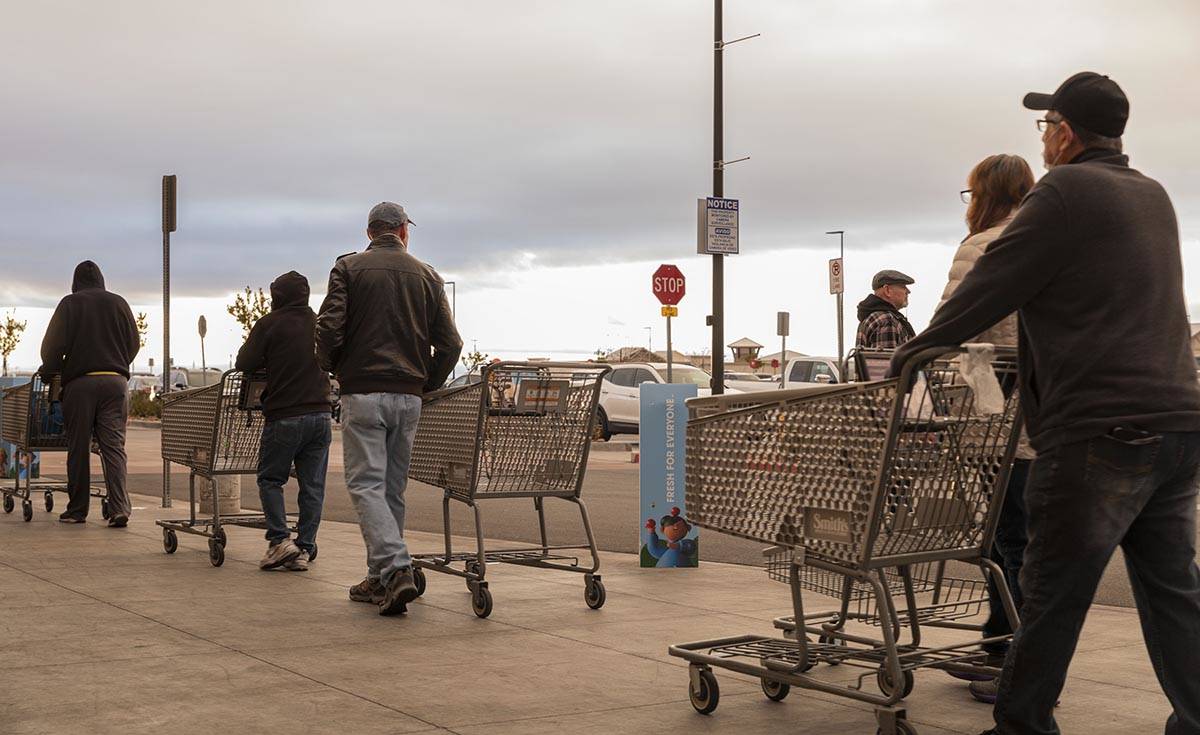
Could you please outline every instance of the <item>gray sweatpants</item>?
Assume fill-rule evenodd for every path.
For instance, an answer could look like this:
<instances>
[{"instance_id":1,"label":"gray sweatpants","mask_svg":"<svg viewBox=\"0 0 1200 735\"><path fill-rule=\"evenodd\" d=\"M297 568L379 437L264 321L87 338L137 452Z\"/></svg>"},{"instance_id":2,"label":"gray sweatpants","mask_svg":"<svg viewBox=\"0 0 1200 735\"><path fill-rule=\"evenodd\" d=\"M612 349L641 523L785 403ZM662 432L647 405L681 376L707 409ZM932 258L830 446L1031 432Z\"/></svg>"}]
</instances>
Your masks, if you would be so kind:
<instances>
[{"instance_id":1,"label":"gray sweatpants","mask_svg":"<svg viewBox=\"0 0 1200 735\"><path fill-rule=\"evenodd\" d=\"M95 436L100 450L110 515L128 517L132 511L126 488L127 464L125 444L128 409L127 398L127 380L119 375L88 375L73 379L63 389L63 406L64 426L67 436L68 514L86 518L89 510L91 475L90 455L91 439Z\"/></svg>"}]
</instances>

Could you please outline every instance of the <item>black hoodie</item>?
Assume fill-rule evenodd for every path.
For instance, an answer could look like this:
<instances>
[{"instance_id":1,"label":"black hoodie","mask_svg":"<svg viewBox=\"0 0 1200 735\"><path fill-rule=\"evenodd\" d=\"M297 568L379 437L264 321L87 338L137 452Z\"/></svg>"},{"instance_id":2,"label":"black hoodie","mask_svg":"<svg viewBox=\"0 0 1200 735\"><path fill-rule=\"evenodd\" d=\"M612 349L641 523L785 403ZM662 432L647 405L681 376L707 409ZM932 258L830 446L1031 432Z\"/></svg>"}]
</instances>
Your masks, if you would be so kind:
<instances>
[{"instance_id":1,"label":"black hoodie","mask_svg":"<svg viewBox=\"0 0 1200 735\"><path fill-rule=\"evenodd\" d=\"M305 276L291 270L277 278L270 286L272 300L271 312L257 321L237 356L236 369L250 373L266 370L267 386L262 398L265 419L273 420L313 413L330 413L330 386L328 375L319 368L315 351L316 316L308 304L310 289Z\"/></svg>"},{"instance_id":2,"label":"black hoodie","mask_svg":"<svg viewBox=\"0 0 1200 735\"><path fill-rule=\"evenodd\" d=\"M859 335L855 338L859 346L875 347L875 345L864 343L862 338L863 322L874 313L881 312L887 312L894 320L895 324L893 328L897 332L895 342L904 343L914 336L915 332L905 316L892 304L872 292L857 305L857 317L860 324L859 329Z\"/></svg>"},{"instance_id":3,"label":"black hoodie","mask_svg":"<svg viewBox=\"0 0 1200 735\"><path fill-rule=\"evenodd\" d=\"M41 346L42 367L38 371L45 375L61 373L63 385L87 373L114 373L128 378L130 366L139 351L139 337L135 321L129 305L121 296L107 291L101 271L93 261L80 262L74 271L72 293L61 300L52 316Z\"/></svg>"}]
</instances>

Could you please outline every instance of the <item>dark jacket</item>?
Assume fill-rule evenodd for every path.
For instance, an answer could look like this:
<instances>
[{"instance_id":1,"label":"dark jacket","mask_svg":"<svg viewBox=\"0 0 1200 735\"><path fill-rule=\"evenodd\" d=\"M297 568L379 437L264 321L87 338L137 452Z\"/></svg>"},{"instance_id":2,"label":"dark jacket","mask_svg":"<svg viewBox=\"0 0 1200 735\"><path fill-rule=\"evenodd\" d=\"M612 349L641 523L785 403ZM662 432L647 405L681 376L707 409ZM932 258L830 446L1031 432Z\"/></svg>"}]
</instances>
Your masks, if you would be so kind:
<instances>
[{"instance_id":1,"label":"dark jacket","mask_svg":"<svg viewBox=\"0 0 1200 735\"><path fill-rule=\"evenodd\" d=\"M440 388L458 360L463 345L454 324L442 279L432 268L408 254L398 236L387 234L374 239L364 252L340 257L331 271L327 293L317 320L317 349L321 367L336 374L343 394L382 392L416 394Z\"/></svg>"},{"instance_id":2,"label":"dark jacket","mask_svg":"<svg viewBox=\"0 0 1200 735\"><path fill-rule=\"evenodd\" d=\"M101 271L95 263L89 260L79 263L74 272L72 293L61 300L52 316L41 346L42 367L38 371L45 375L61 373L63 384L88 373L115 373L129 378L129 368L139 351L140 341L134 317L128 304L121 296L107 291Z\"/></svg>"},{"instance_id":3,"label":"dark jacket","mask_svg":"<svg viewBox=\"0 0 1200 735\"><path fill-rule=\"evenodd\" d=\"M1119 425L1153 432L1200 431L1200 395L1185 309L1178 227L1172 205L1161 184L1128 167L1128 157L1109 150L1090 150L1048 172L1026 197L1013 221L978 260L949 300L936 312L928 328L896 353L891 369L895 374L906 357L926 347L958 345L1019 309L1019 355L1021 394L1032 444L1039 452L1065 443L1093 438Z\"/></svg>"},{"instance_id":4,"label":"dark jacket","mask_svg":"<svg viewBox=\"0 0 1200 735\"><path fill-rule=\"evenodd\" d=\"M857 305L857 317L859 321L855 342L856 346L871 349L895 349L915 336L915 331L901 312L893 305L875 294L870 294Z\"/></svg>"},{"instance_id":5,"label":"dark jacket","mask_svg":"<svg viewBox=\"0 0 1200 735\"><path fill-rule=\"evenodd\" d=\"M265 370L268 383L262 397L264 417L269 421L312 413L329 413L331 409L330 398L330 384L327 373L319 367L315 351L315 334L316 316L308 304L310 291L308 282L302 274L292 271L278 277L270 286L272 300L270 312L255 323L245 343L239 351L235 368L250 373Z\"/></svg>"}]
</instances>

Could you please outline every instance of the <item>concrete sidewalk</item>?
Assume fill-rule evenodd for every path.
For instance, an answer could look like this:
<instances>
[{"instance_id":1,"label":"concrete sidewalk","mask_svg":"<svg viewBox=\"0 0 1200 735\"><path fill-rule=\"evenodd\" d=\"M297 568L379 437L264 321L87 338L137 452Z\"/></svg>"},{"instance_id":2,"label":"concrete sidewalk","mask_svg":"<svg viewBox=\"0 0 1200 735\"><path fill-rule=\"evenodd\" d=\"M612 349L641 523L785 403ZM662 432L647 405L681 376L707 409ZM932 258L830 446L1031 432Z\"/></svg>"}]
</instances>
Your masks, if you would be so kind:
<instances>
[{"instance_id":1,"label":"concrete sidewalk","mask_svg":"<svg viewBox=\"0 0 1200 735\"><path fill-rule=\"evenodd\" d=\"M797 690L782 704L766 700L756 680L720 671L721 705L711 717L696 715L688 701L686 664L667 655L668 644L729 635L771 632L770 620L789 609L787 588L742 565L706 564L698 570L639 570L634 555L605 553L602 572L609 603L597 612L584 606L582 576L508 566L488 567L496 608L487 621L474 617L463 580L431 573L426 594L401 618L381 618L374 607L348 601L346 589L363 575L364 551L356 526L329 522L321 529L319 558L308 573L262 572L255 567L265 545L259 531L230 528L225 566L212 568L202 538L182 535L177 554L165 555L153 518L181 516L186 510L163 511L152 498L139 496L129 529L107 529L97 517L84 526L64 526L38 508L32 523L22 523L19 512L0 518L0 733L163 733L217 732L388 733L739 733L874 733L872 708L846 699ZM1169 711L1145 654L1135 613L1128 610L1097 607L1090 616L1057 716L1066 733L1160 733ZM964 685L940 672L924 670L907 702L909 718L923 735L978 732L991 724L989 708L971 701ZM814 671L833 680L852 680L863 670L823 666ZM413 531L410 541L416 551L437 551L438 537Z\"/></svg>"}]
</instances>

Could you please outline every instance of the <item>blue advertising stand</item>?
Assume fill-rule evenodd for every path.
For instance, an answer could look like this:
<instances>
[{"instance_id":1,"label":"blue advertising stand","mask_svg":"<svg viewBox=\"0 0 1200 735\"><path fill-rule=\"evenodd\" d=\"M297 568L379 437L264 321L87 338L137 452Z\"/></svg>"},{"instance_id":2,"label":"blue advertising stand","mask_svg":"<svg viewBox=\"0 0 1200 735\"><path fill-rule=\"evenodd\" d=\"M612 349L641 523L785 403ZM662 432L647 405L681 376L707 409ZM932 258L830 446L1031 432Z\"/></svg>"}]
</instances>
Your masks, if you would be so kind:
<instances>
[{"instance_id":1,"label":"blue advertising stand","mask_svg":"<svg viewBox=\"0 0 1200 735\"><path fill-rule=\"evenodd\" d=\"M697 396L697 386L693 384L665 384L645 383L640 386L640 470L641 526L640 567L672 568L698 566L699 529L689 523L684 515L686 425L687 419L686 399Z\"/></svg>"}]
</instances>

